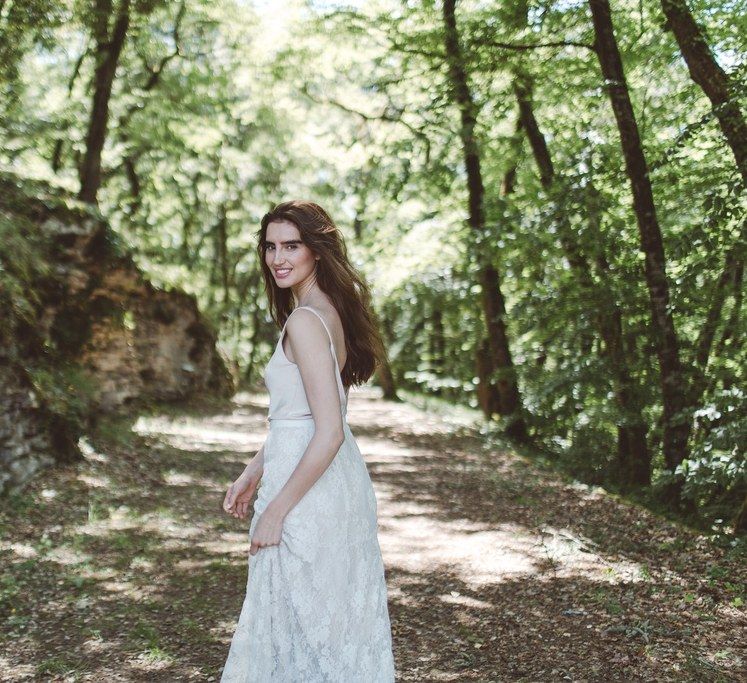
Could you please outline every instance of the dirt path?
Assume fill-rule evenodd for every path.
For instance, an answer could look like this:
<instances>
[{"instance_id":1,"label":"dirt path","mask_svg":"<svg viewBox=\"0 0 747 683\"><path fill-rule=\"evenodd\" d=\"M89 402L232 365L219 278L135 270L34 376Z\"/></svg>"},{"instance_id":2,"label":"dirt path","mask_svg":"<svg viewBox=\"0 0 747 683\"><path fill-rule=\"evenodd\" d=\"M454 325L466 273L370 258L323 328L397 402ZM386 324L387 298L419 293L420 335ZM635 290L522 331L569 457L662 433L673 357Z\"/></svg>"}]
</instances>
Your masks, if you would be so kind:
<instances>
[{"instance_id":1,"label":"dirt path","mask_svg":"<svg viewBox=\"0 0 747 683\"><path fill-rule=\"evenodd\" d=\"M352 392L348 419L370 469L379 502L380 540L387 572L398 681L747 681L744 592L747 561L710 545L706 539L595 489L569 482L513 453L486 449L468 411L450 411L449 417L379 400L376 390ZM201 407L103 423L86 450L86 462L43 476L21 495L4 502L0 516L0 619L0 681L218 681L245 589L248 520L230 519L220 508L226 486L265 438L266 396L243 394L227 407Z\"/></svg>"}]
</instances>

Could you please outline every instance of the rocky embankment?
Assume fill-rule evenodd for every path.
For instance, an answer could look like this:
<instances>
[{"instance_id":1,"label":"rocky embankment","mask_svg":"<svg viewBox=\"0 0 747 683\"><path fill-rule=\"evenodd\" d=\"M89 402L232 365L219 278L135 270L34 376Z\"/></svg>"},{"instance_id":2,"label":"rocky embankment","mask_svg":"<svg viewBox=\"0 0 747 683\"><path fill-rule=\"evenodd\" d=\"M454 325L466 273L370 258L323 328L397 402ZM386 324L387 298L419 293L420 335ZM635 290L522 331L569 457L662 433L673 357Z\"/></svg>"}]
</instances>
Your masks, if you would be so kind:
<instances>
[{"instance_id":1,"label":"rocky embankment","mask_svg":"<svg viewBox=\"0 0 747 683\"><path fill-rule=\"evenodd\" d=\"M92 207L76 202L53 188L5 174L0 176L0 493L19 487L42 467L80 458L77 442L96 413L114 410L135 399L182 400L198 392L228 395L233 391L232 379L215 347L216 335L201 315L194 298L181 291L157 289L144 276L102 217Z\"/></svg>"}]
</instances>

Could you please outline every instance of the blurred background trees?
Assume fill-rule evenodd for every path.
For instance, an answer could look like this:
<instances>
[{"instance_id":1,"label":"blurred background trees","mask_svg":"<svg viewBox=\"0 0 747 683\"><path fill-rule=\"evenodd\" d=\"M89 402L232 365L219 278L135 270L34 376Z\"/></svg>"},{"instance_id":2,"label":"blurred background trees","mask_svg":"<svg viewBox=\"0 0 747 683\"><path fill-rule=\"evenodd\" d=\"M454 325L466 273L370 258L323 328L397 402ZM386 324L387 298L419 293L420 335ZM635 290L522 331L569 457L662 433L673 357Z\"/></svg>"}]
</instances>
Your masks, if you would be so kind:
<instances>
[{"instance_id":1,"label":"blurred background trees","mask_svg":"<svg viewBox=\"0 0 747 683\"><path fill-rule=\"evenodd\" d=\"M744 394L745 108L747 12L743 2L664 0L660 3L515 0L500 2L309 2L75 0L0 3L0 162L7 171L53 182L103 212L154 283L178 286L196 295L239 379L254 385L276 339L267 311L254 244L260 216L276 201L303 196L325 205L345 233L354 261L372 285L391 364L378 374L385 395L420 394L479 407L512 437L541 447L574 475L719 524L734 521L745 530L747 412Z\"/></svg>"}]
</instances>

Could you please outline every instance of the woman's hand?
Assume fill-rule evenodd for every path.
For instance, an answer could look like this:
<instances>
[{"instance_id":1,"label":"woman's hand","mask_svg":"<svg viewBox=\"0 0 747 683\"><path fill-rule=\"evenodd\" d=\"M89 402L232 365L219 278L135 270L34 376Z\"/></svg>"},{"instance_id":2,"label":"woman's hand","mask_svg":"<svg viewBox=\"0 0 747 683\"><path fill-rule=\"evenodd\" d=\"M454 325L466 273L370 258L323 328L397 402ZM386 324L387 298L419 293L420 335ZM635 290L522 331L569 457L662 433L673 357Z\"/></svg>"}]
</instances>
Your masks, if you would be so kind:
<instances>
[{"instance_id":1,"label":"woman's hand","mask_svg":"<svg viewBox=\"0 0 747 683\"><path fill-rule=\"evenodd\" d=\"M283 528L284 516L274 508L270 503L260 517L256 525L251 541L250 554L255 555L260 548L277 545L280 543Z\"/></svg>"},{"instance_id":2,"label":"woman's hand","mask_svg":"<svg viewBox=\"0 0 747 683\"><path fill-rule=\"evenodd\" d=\"M224 511L236 518L244 519L247 515L249 505L262 476L262 470L250 464L240 476L229 487L224 498L223 507Z\"/></svg>"}]
</instances>

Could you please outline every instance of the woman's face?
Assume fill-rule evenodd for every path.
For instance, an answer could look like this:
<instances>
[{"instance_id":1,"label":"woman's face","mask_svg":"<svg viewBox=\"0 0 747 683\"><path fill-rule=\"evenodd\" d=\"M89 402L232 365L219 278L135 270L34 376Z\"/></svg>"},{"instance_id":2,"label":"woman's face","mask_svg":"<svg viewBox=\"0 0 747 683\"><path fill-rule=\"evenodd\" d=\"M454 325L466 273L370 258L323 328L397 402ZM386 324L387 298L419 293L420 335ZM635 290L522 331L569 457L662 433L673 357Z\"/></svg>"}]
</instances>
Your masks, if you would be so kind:
<instances>
[{"instance_id":1,"label":"woman's face","mask_svg":"<svg viewBox=\"0 0 747 683\"><path fill-rule=\"evenodd\" d=\"M265 241L265 260L275 279L277 286L282 288L293 287L298 290L300 285L313 279L316 262L314 255L307 245L302 242L299 230L293 223L287 221L269 222L266 232Z\"/></svg>"}]
</instances>

